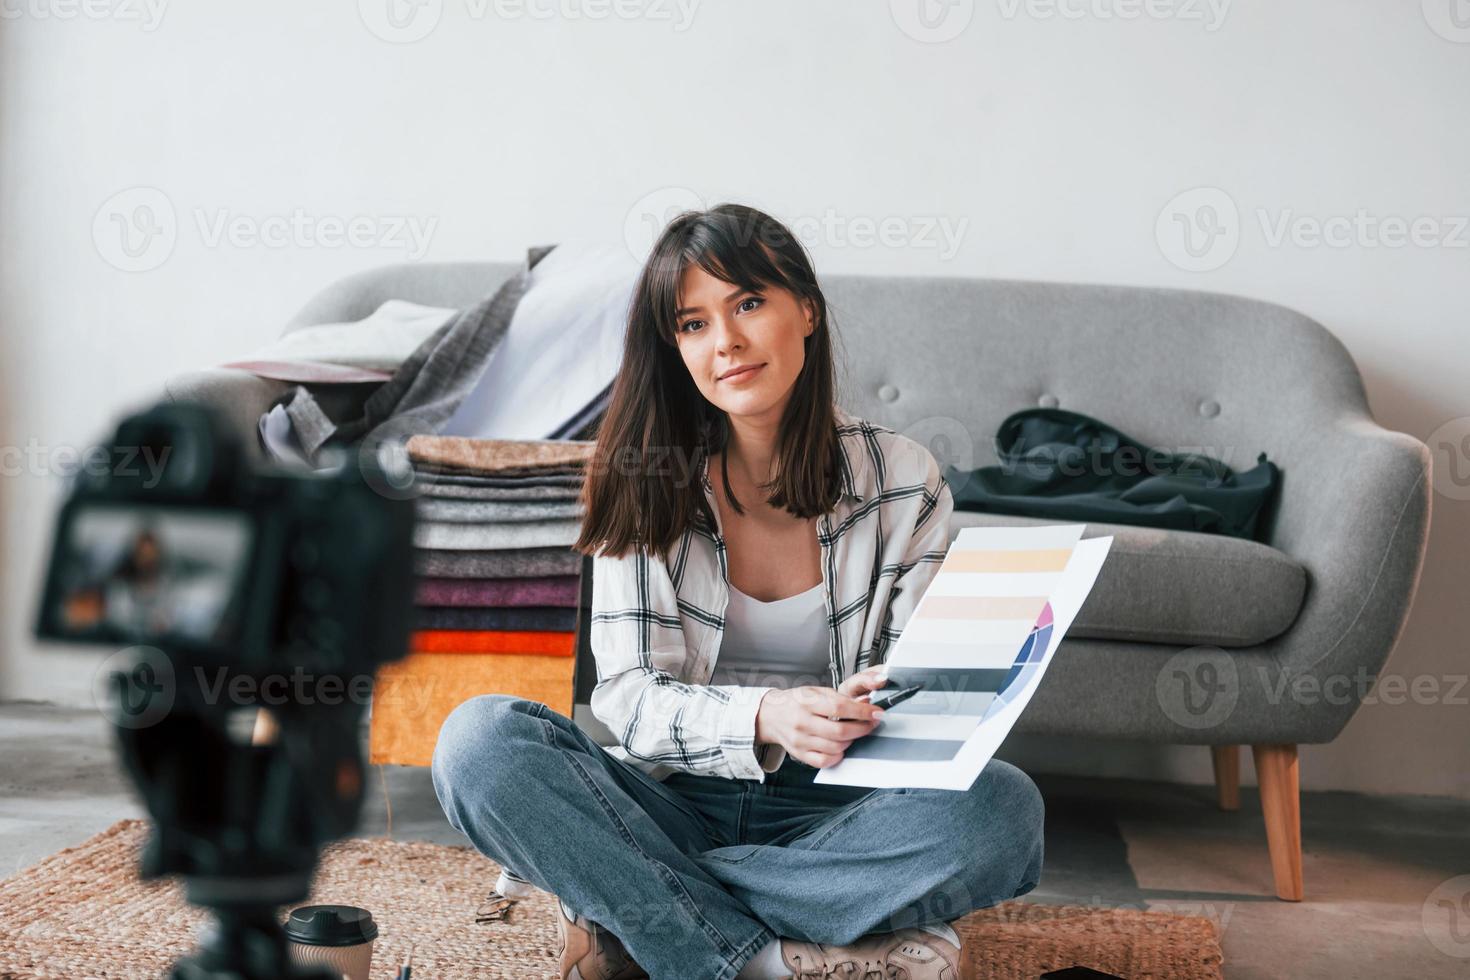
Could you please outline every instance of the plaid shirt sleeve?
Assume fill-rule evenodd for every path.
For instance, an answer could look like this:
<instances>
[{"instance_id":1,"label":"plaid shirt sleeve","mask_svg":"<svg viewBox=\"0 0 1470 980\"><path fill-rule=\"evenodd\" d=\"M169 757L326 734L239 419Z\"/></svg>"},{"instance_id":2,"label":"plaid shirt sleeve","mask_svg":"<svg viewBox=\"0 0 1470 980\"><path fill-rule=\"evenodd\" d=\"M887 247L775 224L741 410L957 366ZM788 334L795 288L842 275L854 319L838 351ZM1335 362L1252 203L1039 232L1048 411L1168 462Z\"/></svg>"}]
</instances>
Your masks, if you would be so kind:
<instances>
[{"instance_id":1,"label":"plaid shirt sleeve","mask_svg":"<svg viewBox=\"0 0 1470 980\"><path fill-rule=\"evenodd\" d=\"M599 678L589 700L592 713L612 731L630 757L695 773L762 780L766 771L756 754L755 723L760 702L770 687L689 684L692 657L686 645L676 590L664 560L635 550L622 557L594 556L590 641Z\"/></svg>"},{"instance_id":2,"label":"plaid shirt sleeve","mask_svg":"<svg viewBox=\"0 0 1470 980\"><path fill-rule=\"evenodd\" d=\"M931 453L915 444L914 448L926 459L926 469L913 529L901 559L882 628L878 635L883 649L873 658L874 662L886 662L887 650L899 636L943 562L950 543L950 523L954 508L952 491L943 477L939 465Z\"/></svg>"}]
</instances>

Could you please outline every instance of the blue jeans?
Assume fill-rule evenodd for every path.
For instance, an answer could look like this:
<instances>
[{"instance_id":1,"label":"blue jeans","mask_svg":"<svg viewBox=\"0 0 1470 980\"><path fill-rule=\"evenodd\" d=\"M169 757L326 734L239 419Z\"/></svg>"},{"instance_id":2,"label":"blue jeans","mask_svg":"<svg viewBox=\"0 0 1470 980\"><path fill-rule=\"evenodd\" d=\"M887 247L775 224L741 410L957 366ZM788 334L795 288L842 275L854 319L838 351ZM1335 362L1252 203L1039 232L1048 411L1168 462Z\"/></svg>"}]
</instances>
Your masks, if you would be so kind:
<instances>
[{"instance_id":1,"label":"blue jeans","mask_svg":"<svg viewBox=\"0 0 1470 980\"><path fill-rule=\"evenodd\" d=\"M852 787L812 782L818 769L791 757L763 782L675 772L662 783L611 755L570 719L538 702L494 693L465 701L445 719L432 760L432 783L450 823L469 838L479 852L563 900L569 908L613 932L653 980L728 979L776 936L841 945L867 934L950 920L1029 892L1038 883L1043 857L1043 802L1030 778L1010 764L992 759L968 791Z\"/></svg>"}]
</instances>

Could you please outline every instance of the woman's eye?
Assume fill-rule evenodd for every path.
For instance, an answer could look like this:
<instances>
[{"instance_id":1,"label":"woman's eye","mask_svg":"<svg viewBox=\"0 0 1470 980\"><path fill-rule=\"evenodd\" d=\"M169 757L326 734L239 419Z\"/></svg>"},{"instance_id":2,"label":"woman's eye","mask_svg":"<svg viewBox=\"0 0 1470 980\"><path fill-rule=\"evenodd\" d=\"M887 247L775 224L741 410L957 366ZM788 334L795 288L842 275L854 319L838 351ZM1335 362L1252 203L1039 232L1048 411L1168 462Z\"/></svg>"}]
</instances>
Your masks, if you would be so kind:
<instances>
[{"instance_id":1,"label":"woman's eye","mask_svg":"<svg viewBox=\"0 0 1470 980\"><path fill-rule=\"evenodd\" d=\"M758 306L764 302L764 300L758 297L748 297L742 301L737 308L738 309L748 303L753 303Z\"/></svg>"},{"instance_id":2,"label":"woman's eye","mask_svg":"<svg viewBox=\"0 0 1470 980\"><path fill-rule=\"evenodd\" d=\"M692 326L698 324L702 324L702 321L694 320L690 320L681 325L680 332L688 332Z\"/></svg>"}]
</instances>

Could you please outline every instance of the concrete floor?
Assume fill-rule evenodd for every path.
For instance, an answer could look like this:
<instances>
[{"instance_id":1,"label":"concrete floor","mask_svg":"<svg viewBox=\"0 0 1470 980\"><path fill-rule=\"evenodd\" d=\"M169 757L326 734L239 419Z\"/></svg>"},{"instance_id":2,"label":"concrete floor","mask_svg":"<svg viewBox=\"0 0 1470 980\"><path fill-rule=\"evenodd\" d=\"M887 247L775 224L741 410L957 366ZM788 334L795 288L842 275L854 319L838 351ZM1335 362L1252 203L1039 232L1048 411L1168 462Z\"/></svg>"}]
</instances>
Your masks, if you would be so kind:
<instances>
[{"instance_id":1,"label":"concrete floor","mask_svg":"<svg viewBox=\"0 0 1470 980\"><path fill-rule=\"evenodd\" d=\"M1420 797L1374 797L1343 793L1305 793L1302 803L1306 902L1286 903L1275 900L1256 791L1243 788L1240 812L1220 812L1209 788L1127 781L1037 776L1047 804L1047 857L1042 882L1029 901L1156 909L1210 916L1222 926L1227 978L1427 978L1470 977L1470 876L1470 854L1470 802ZM9 875L126 817L144 815L114 763L110 729L97 713L29 703L0 704L0 873ZM425 769L390 767L384 770L392 807L394 838L466 843L443 819ZM375 771L360 833L381 834L385 829L385 807Z\"/></svg>"}]
</instances>

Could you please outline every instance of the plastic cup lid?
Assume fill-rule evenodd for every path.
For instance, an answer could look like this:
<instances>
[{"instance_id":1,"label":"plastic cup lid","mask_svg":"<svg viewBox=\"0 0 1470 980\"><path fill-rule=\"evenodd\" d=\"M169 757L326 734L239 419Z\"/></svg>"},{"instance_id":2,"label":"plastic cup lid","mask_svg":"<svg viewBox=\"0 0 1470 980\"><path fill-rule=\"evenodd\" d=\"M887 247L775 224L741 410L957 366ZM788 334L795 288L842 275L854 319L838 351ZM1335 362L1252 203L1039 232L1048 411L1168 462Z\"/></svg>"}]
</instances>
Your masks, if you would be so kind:
<instances>
[{"instance_id":1,"label":"plastic cup lid","mask_svg":"<svg viewBox=\"0 0 1470 980\"><path fill-rule=\"evenodd\" d=\"M362 908L344 905L313 905L299 907L291 912L285 927L286 934L291 941L311 946L351 946L374 940L378 934L378 928L370 912Z\"/></svg>"}]
</instances>

